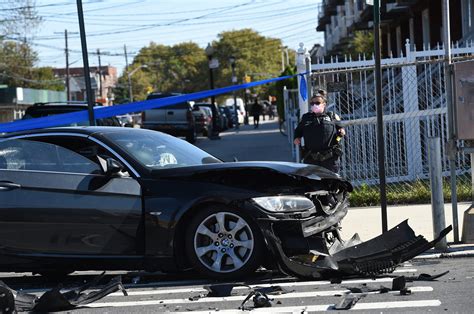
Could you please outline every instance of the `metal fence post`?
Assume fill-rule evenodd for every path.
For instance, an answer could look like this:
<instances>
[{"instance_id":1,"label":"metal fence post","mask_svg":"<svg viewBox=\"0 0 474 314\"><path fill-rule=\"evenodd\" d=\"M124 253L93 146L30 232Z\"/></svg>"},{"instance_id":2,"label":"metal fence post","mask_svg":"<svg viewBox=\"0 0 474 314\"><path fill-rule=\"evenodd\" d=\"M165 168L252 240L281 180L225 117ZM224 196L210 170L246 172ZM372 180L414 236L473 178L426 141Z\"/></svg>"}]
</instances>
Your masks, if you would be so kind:
<instances>
[{"instance_id":1,"label":"metal fence post","mask_svg":"<svg viewBox=\"0 0 474 314\"><path fill-rule=\"evenodd\" d=\"M419 178L423 171L421 148L422 143L420 131L420 117L408 117L404 122L405 142L406 148L408 172L409 180L415 180ZM402 67L402 80L403 102L404 113L415 113L419 111L418 96L418 84L417 67L413 65ZM411 51L410 41L407 39L405 44L406 56L406 60L408 63L412 63L416 61L416 57L415 53Z\"/></svg>"},{"instance_id":2,"label":"metal fence post","mask_svg":"<svg viewBox=\"0 0 474 314\"><path fill-rule=\"evenodd\" d=\"M436 238L439 234L446 227L445 218L444 203L442 181L441 149L440 139L439 137L428 137L428 148L429 168L430 178L431 196L432 214L434 238ZM445 237L435 245L436 249L443 250L447 250L447 242Z\"/></svg>"}]
</instances>

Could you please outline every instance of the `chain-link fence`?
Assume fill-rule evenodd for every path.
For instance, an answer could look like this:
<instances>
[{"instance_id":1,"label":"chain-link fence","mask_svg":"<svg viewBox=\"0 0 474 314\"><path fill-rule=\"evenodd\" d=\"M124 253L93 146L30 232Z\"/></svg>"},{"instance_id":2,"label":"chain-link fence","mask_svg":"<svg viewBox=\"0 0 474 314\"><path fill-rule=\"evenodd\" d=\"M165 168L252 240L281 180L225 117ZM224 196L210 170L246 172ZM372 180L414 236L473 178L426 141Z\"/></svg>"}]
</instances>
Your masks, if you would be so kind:
<instances>
[{"instance_id":1,"label":"chain-link fence","mask_svg":"<svg viewBox=\"0 0 474 314\"><path fill-rule=\"evenodd\" d=\"M446 97L444 77L444 62L436 53L410 52L407 46L407 57L384 60L382 73L385 157L386 161L387 194L390 203L407 203L429 201L430 192L428 158L428 137L440 137L442 144L446 144L448 137ZM344 121L347 135L342 142L343 150L341 175L352 182L360 194L366 194L360 204L376 203L379 179L378 170L375 87L375 78L373 66L363 66L370 63L364 60L355 62L338 63L336 69L332 69L328 64L319 66L321 70L313 72L313 87L328 89L328 110L338 113ZM469 154L457 153L457 192L459 200L471 200L471 176ZM442 145L442 164L443 176L449 180L449 162L444 145ZM446 179L444 193L446 199L450 198L449 183Z\"/></svg>"}]
</instances>

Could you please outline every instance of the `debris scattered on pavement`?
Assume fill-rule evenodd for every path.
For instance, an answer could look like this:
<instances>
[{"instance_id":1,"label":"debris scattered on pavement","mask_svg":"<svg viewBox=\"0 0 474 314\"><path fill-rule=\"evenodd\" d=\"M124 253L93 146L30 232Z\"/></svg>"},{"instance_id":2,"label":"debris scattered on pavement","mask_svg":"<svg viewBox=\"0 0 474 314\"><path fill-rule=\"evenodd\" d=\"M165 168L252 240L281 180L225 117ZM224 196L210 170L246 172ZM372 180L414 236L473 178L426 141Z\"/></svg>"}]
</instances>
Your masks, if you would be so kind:
<instances>
[{"instance_id":1,"label":"debris scattered on pavement","mask_svg":"<svg viewBox=\"0 0 474 314\"><path fill-rule=\"evenodd\" d=\"M392 282L392 291L400 291L404 289L406 285L406 279L404 276L400 276L395 278L394 278Z\"/></svg>"},{"instance_id":2,"label":"debris scattered on pavement","mask_svg":"<svg viewBox=\"0 0 474 314\"><path fill-rule=\"evenodd\" d=\"M222 297L231 296L232 290L233 289L235 285L231 284L216 284L212 285L207 285L202 288L206 289L208 292L207 297Z\"/></svg>"},{"instance_id":3,"label":"debris scattered on pavement","mask_svg":"<svg viewBox=\"0 0 474 314\"><path fill-rule=\"evenodd\" d=\"M417 276L406 277L407 281L433 281L449 273L449 271L445 271L445 272L438 274L432 275L424 273L421 274Z\"/></svg>"},{"instance_id":4,"label":"debris scattered on pavement","mask_svg":"<svg viewBox=\"0 0 474 314\"><path fill-rule=\"evenodd\" d=\"M253 291L249 293L249 294L244 300L239 308L240 309L244 311L249 310L252 308L250 307L246 307L245 305L251 298L253 302L253 308L270 307L272 306L271 301L273 301L273 299L271 299L264 293L257 291Z\"/></svg>"},{"instance_id":5,"label":"debris scattered on pavement","mask_svg":"<svg viewBox=\"0 0 474 314\"><path fill-rule=\"evenodd\" d=\"M337 310L348 310L352 308L361 298L360 296L356 296L351 294L347 294L349 295L342 296L339 302L334 305L334 309Z\"/></svg>"},{"instance_id":6,"label":"debris scattered on pavement","mask_svg":"<svg viewBox=\"0 0 474 314\"><path fill-rule=\"evenodd\" d=\"M405 287L406 288L401 289L400 291L400 295L409 295L411 294L411 290Z\"/></svg>"},{"instance_id":7,"label":"debris scattered on pavement","mask_svg":"<svg viewBox=\"0 0 474 314\"><path fill-rule=\"evenodd\" d=\"M382 274L393 272L398 265L422 253L431 248L452 230L451 226L444 229L433 241L429 242L421 235L417 236L406 220L383 234L366 242L361 242L355 235L351 241L343 242L336 236L330 251L317 254L311 249L305 258L300 254L288 257L284 249L284 244L277 234L271 221L262 221L261 228L272 253L277 259L277 265L282 273L300 278L311 279L335 278L346 276L361 275L371 277ZM323 252L323 245L319 250ZM325 241L321 236L320 241Z\"/></svg>"},{"instance_id":8,"label":"debris scattered on pavement","mask_svg":"<svg viewBox=\"0 0 474 314\"><path fill-rule=\"evenodd\" d=\"M57 311L65 311L73 309L79 306L92 303L116 291L121 291L126 296L128 295L122 284L121 276L114 277L112 280L100 289L89 292L85 292L98 284L105 274L105 272L96 277L90 282L77 288L62 293L60 289L64 288L60 285L46 292L39 297L35 295L16 291L10 288L0 280L0 285L3 289L3 291L8 290L14 297L14 306L16 311L48 312Z\"/></svg>"},{"instance_id":9,"label":"debris scattered on pavement","mask_svg":"<svg viewBox=\"0 0 474 314\"><path fill-rule=\"evenodd\" d=\"M264 294L266 294L279 295L288 293L293 291L295 290L290 291L280 286L271 286L269 287L261 287L263 288L257 287L256 286L255 291L260 292Z\"/></svg>"}]
</instances>

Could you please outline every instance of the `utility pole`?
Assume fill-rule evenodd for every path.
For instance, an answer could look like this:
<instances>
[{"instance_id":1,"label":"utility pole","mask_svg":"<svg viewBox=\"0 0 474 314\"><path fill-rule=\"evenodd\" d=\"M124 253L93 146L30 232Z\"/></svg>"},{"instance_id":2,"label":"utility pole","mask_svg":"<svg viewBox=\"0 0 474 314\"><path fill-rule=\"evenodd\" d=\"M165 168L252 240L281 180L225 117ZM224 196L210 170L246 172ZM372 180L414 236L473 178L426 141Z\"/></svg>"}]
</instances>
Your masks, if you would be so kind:
<instances>
[{"instance_id":1,"label":"utility pole","mask_svg":"<svg viewBox=\"0 0 474 314\"><path fill-rule=\"evenodd\" d=\"M66 82L67 100L68 102L71 101L70 86L70 80L69 63L69 59L68 40L68 32L66 28L64 33L65 37L65 52L66 72Z\"/></svg>"},{"instance_id":2,"label":"utility pole","mask_svg":"<svg viewBox=\"0 0 474 314\"><path fill-rule=\"evenodd\" d=\"M102 84L102 79L101 62L101 56L100 49L97 49L98 60L98 64L99 80L99 98L102 99L102 93L103 89Z\"/></svg>"},{"instance_id":3,"label":"utility pole","mask_svg":"<svg viewBox=\"0 0 474 314\"><path fill-rule=\"evenodd\" d=\"M77 2L78 16L80 32L83 59L84 77L86 88L89 118L89 124L94 127L95 125L94 109L93 111L94 104L91 85L90 72L89 64L88 59L88 53L87 46L85 29L83 13L82 0L76 0Z\"/></svg>"},{"instance_id":4,"label":"utility pole","mask_svg":"<svg viewBox=\"0 0 474 314\"><path fill-rule=\"evenodd\" d=\"M133 94L131 80L131 76L129 71L128 56L127 51L126 44L124 44L124 51L126 66L126 70L128 79L129 97L129 101L132 102L133 102Z\"/></svg>"},{"instance_id":5,"label":"utility pole","mask_svg":"<svg viewBox=\"0 0 474 314\"><path fill-rule=\"evenodd\" d=\"M455 122L453 104L452 68L451 47L450 24L450 0L442 0L443 24L443 39L445 52L444 71L445 79L446 101L448 125L448 141L447 149L449 161L450 173L450 179L451 197L453 221L453 237L455 243L459 243L458 209L457 208L457 196L456 161L457 146L456 145Z\"/></svg>"},{"instance_id":6,"label":"utility pole","mask_svg":"<svg viewBox=\"0 0 474 314\"><path fill-rule=\"evenodd\" d=\"M380 0L374 0L374 9L373 13L374 17L374 35L375 69L375 82L376 102L377 124L377 142L379 177L381 209L382 223L382 230L384 233L388 230L387 215L387 202L386 187L385 164L385 158L383 112L382 85L381 55L380 38Z\"/></svg>"}]
</instances>

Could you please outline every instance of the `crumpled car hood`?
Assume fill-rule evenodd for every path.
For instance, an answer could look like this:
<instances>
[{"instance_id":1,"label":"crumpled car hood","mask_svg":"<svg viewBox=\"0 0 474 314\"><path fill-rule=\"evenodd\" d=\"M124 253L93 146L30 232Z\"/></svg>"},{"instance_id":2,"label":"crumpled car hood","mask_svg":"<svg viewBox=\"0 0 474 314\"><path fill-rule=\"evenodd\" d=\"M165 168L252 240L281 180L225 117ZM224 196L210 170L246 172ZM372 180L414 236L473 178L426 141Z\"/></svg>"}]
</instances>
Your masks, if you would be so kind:
<instances>
[{"instance_id":1,"label":"crumpled car hood","mask_svg":"<svg viewBox=\"0 0 474 314\"><path fill-rule=\"evenodd\" d=\"M227 173L225 174L235 173L248 174L253 173L257 174L270 173L278 173L293 177L305 178L318 181L325 180L335 180L344 182L348 191L352 191L352 185L337 174L318 166L298 163L286 162L254 162L236 162L214 163L195 166L174 168L152 171L153 176L170 178L171 177L201 176L207 174L211 175L221 173Z\"/></svg>"}]
</instances>

